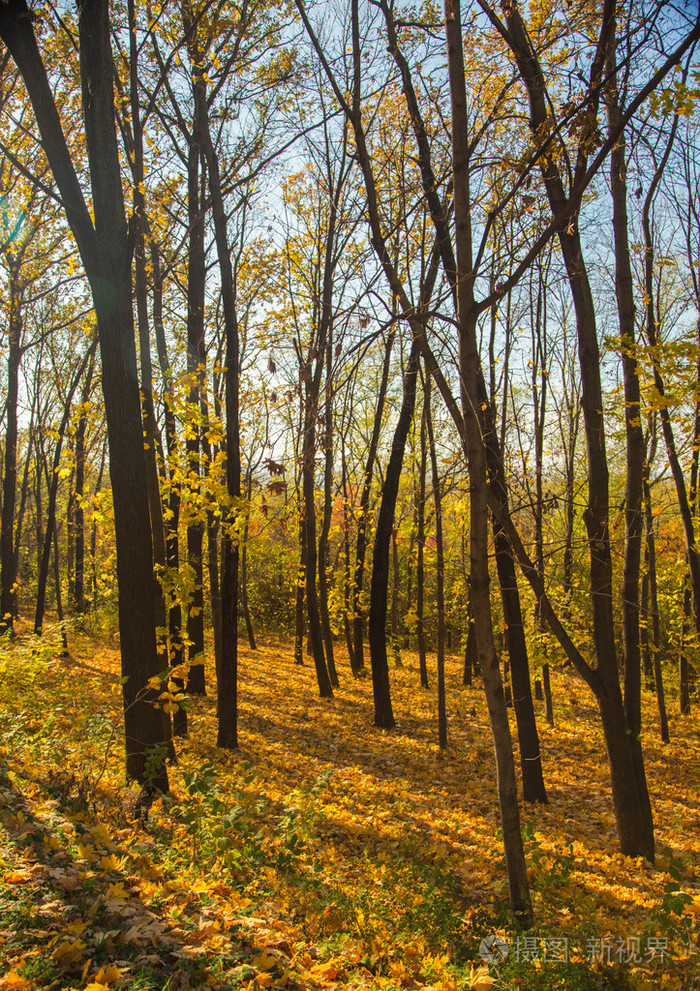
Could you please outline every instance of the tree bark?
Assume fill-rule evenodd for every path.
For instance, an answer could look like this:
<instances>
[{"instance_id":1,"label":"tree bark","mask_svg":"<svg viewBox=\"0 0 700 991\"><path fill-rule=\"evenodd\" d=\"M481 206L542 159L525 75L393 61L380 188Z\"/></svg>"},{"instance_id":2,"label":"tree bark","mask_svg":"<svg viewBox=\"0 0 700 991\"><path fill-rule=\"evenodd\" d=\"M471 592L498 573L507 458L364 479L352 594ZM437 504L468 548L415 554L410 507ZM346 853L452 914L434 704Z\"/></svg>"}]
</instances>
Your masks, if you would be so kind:
<instances>
[{"instance_id":1,"label":"tree bark","mask_svg":"<svg viewBox=\"0 0 700 991\"><path fill-rule=\"evenodd\" d=\"M369 522L369 504L378 445L381 430L388 383L391 354L395 337L395 328L393 324L386 339L383 364L375 411L374 423L367 454L360 499L353 585L353 655L351 659L353 674L357 675L364 667L364 616L361 600L364 578L364 570L367 545L367 529Z\"/></svg>"},{"instance_id":2,"label":"tree bark","mask_svg":"<svg viewBox=\"0 0 700 991\"><path fill-rule=\"evenodd\" d=\"M15 585L17 577L17 560L15 555L14 534L17 481L17 461L18 423L17 414L19 369L22 351L21 346L22 320L18 265L10 262L8 341L8 356L7 360L8 376L6 409L5 456L2 495L2 509L0 535L0 636L13 632L13 620L15 609Z\"/></svg>"},{"instance_id":3,"label":"tree bark","mask_svg":"<svg viewBox=\"0 0 700 991\"><path fill-rule=\"evenodd\" d=\"M459 0L445 0L446 41L451 110L456 260L456 289L461 409L464 426L470 490L470 584L477 649L488 706L496 758L500 814L511 903L515 917L524 928L532 926L532 909L521 833L512 744L499 666L494 643L489 589L487 483L486 457L482 441L483 425L480 421L481 400L479 381L480 365L476 329L478 312L474 305L473 262L471 252L471 237L469 185L469 159L467 143L467 102Z\"/></svg>"},{"instance_id":4,"label":"tree bark","mask_svg":"<svg viewBox=\"0 0 700 991\"><path fill-rule=\"evenodd\" d=\"M424 398L420 429L420 446L416 500L417 553L416 572L416 635L419 659L420 681L421 687L428 689L429 685L427 666L424 616L425 606L425 571L424 567L425 535L426 474L427 460L427 430L425 402Z\"/></svg>"},{"instance_id":5,"label":"tree bark","mask_svg":"<svg viewBox=\"0 0 700 991\"><path fill-rule=\"evenodd\" d=\"M596 692L610 764L613 797L622 853L654 859L653 821L639 738L629 729L618 676L612 598L612 561L610 549L608 467L605 438L599 352L595 308L582 251L578 226L578 208L567 199L557 159L548 149L541 156L542 175L553 216L560 218L559 243L565 264L576 317L584 426L587 445L589 481L588 505L583 517L588 534L594 643L597 661L596 677L587 681ZM505 13L506 29L491 11L490 15L512 50L529 99L531 128L535 139L548 118L546 82L537 57L533 50L517 6L512 4ZM586 134L595 124L605 61L614 41L615 7L613 0L606 0L590 81L591 96L584 129ZM586 169L587 157L582 138L576 162L575 183Z\"/></svg>"},{"instance_id":6,"label":"tree bark","mask_svg":"<svg viewBox=\"0 0 700 991\"><path fill-rule=\"evenodd\" d=\"M437 650L438 736L439 747L443 751L447 746L447 725L445 675L445 623L444 578L445 567L444 554L442 502L431 407L431 378L426 368L425 381L426 426L427 427L430 457L434 505L435 507L436 550L437 559L436 564Z\"/></svg>"},{"instance_id":7,"label":"tree bark","mask_svg":"<svg viewBox=\"0 0 700 991\"><path fill-rule=\"evenodd\" d=\"M399 484L406 442L413 417L415 406L419 356L418 345L413 341L405 373L402 403L392 442L390 457L387 465L375 535L370 597L369 622L369 643L373 686L374 708L374 726L391 729L395 724L391 701L387 653L386 630L390 543Z\"/></svg>"}]
</instances>

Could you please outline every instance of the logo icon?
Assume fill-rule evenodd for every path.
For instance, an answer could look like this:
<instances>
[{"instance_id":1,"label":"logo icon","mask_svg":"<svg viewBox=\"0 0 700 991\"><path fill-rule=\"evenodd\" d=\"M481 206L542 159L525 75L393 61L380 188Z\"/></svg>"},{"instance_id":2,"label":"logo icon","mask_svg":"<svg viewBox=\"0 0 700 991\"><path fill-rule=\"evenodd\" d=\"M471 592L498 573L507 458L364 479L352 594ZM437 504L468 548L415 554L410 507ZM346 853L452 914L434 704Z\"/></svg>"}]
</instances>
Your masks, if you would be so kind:
<instances>
[{"instance_id":1,"label":"logo icon","mask_svg":"<svg viewBox=\"0 0 700 991\"><path fill-rule=\"evenodd\" d=\"M490 964L499 964L504 962L508 955L509 951L509 945L507 941L495 933L484 938L481 942L479 948L479 954L484 961Z\"/></svg>"}]
</instances>

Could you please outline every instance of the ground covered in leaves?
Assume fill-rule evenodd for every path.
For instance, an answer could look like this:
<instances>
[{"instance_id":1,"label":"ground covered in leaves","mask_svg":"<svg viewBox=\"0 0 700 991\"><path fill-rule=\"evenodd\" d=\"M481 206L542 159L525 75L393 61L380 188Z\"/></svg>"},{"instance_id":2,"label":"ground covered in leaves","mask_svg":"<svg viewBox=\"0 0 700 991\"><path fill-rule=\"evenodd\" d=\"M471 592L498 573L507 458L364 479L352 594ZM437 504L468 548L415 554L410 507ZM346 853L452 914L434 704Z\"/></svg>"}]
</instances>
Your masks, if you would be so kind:
<instances>
[{"instance_id":1,"label":"ground covered in leaves","mask_svg":"<svg viewBox=\"0 0 700 991\"><path fill-rule=\"evenodd\" d=\"M206 670L212 694L190 702L190 738L178 743L178 764L170 767L171 794L156 802L145 821L135 811L137 792L123 783L118 655L113 643L73 635L70 658L61 658L58 636L50 631L39 641L28 636L0 649L0 991L31 991L42 988L104 991L283 988L292 991L355 988L462 990L479 989L652 991L700 989L700 729L696 715L671 718L671 744L658 741L652 696L646 697L644 743L660 853L654 866L618 855L603 740L594 705L584 685L567 673L554 674L555 727L539 722L549 805L523 807L523 825L537 924L529 934L515 931L508 910L488 720L482 691L461 686L459 658L448 664L449 750L438 752L435 691L420 689L416 659L408 653L392 675L396 730L374 730L370 679L353 680L340 654L341 686L332 702L318 700L312 666L295 667L288 643L268 642L240 656L240 752L217 750L213 672ZM483 938L498 936L490 966L478 954Z\"/></svg>"}]
</instances>

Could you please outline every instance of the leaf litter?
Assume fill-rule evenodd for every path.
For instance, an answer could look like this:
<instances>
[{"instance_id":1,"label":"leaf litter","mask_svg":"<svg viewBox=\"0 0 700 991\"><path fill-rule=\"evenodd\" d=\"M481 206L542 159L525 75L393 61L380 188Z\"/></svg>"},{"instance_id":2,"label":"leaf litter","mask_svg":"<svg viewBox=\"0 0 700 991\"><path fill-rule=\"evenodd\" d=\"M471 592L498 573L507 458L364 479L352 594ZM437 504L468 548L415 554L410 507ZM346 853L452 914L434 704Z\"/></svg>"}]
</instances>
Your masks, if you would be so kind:
<instances>
[{"instance_id":1,"label":"leaf litter","mask_svg":"<svg viewBox=\"0 0 700 991\"><path fill-rule=\"evenodd\" d=\"M406 652L403 666L391 672L396 729L373 729L370 679L354 679L340 661L342 684L332 701L317 699L312 665L295 666L289 643L270 640L253 652L240 646L240 751L217 750L214 695L189 700L190 738L176 741L179 763L170 767L171 794L157 801L145 823L135 812L135 790L124 784L120 729L119 658L113 645L75 634L71 659L55 657L50 638L5 646L0 654L0 991L60 988L83 991L210 988L332 990L343 987L449 991L465 988L700 989L698 946L700 886L699 776L700 733L695 717L673 717L669 746L657 740L652 697L645 697L644 745L659 853L655 865L619 855L602 732L582 685L567 673L554 674L555 728L538 719L549 805L523 805L522 820L536 919L527 954L516 963L522 938L510 924L487 713L481 690L461 685L459 659L448 659L449 750L438 751L436 692L420 689L416 657ZM486 965L479 954L481 938L499 933L514 951L504 966ZM568 941L570 964L548 963L537 947L554 938ZM664 953L644 956L643 939L663 942ZM623 960L619 946L641 950ZM595 944L600 957L583 956Z\"/></svg>"}]
</instances>

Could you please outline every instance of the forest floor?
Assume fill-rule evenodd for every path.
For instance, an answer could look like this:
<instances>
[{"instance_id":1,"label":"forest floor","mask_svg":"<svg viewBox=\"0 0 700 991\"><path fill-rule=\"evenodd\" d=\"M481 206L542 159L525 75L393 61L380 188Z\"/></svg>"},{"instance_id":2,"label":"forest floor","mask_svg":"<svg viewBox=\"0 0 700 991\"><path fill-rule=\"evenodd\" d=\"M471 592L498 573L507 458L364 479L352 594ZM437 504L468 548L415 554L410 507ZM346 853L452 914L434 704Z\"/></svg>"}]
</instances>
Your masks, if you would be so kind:
<instances>
[{"instance_id":1,"label":"forest floor","mask_svg":"<svg viewBox=\"0 0 700 991\"><path fill-rule=\"evenodd\" d=\"M331 991L340 987L449 991L476 989L653 991L700 989L700 727L697 716L671 716L671 744L658 740L653 696L645 695L644 745L659 851L654 865L619 855L603 740L593 698L570 673L553 674L555 726L549 727L537 705L549 805L523 805L522 819L536 919L535 930L518 934L509 917L487 713L481 689L462 687L459 657L447 659L449 750L442 756L437 745L436 692L420 689L416 657L408 652L391 675L396 729L373 729L371 680L351 678L343 652L337 660L342 683L332 702L318 699L312 664L294 667L289 643L267 640L254 652L240 646L240 751L217 750L214 695L191 700L189 740L178 742L178 764L169 768L172 793L156 802L144 822L135 814L136 791L124 784L121 744L119 661L115 643L72 634L70 658L62 659L55 629L38 641L28 635L0 648L0 991L30 991L41 988L107 991L282 988L291 991ZM508 957L489 966L479 955L481 940L495 934L508 944Z\"/></svg>"}]
</instances>

